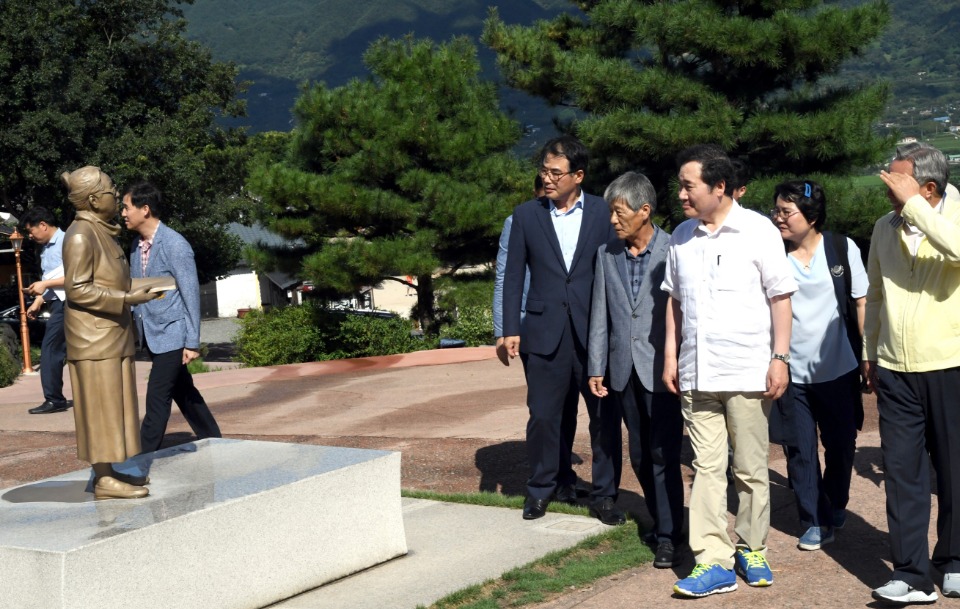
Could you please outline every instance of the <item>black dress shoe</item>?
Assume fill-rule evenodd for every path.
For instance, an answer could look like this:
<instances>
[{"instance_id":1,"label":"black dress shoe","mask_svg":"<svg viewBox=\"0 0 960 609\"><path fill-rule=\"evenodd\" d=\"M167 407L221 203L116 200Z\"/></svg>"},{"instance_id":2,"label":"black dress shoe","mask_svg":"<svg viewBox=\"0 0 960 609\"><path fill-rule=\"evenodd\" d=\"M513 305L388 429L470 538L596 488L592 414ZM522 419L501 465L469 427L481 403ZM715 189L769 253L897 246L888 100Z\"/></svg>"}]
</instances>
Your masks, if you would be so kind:
<instances>
[{"instance_id":1,"label":"black dress shoe","mask_svg":"<svg viewBox=\"0 0 960 609\"><path fill-rule=\"evenodd\" d=\"M536 499L532 497L528 497L525 501L523 511L523 519L528 520L538 519L544 516L550 501L549 499Z\"/></svg>"},{"instance_id":2,"label":"black dress shoe","mask_svg":"<svg viewBox=\"0 0 960 609\"><path fill-rule=\"evenodd\" d=\"M63 402L56 402L46 401L38 406L27 410L31 414L46 414L60 412L67 410L73 405L73 402L68 400Z\"/></svg>"},{"instance_id":3,"label":"black dress shoe","mask_svg":"<svg viewBox=\"0 0 960 609\"><path fill-rule=\"evenodd\" d=\"M577 504L577 493L574 485L561 485L557 487L555 495L555 500L559 502L570 504Z\"/></svg>"},{"instance_id":4,"label":"black dress shoe","mask_svg":"<svg viewBox=\"0 0 960 609\"><path fill-rule=\"evenodd\" d=\"M659 543L657 547L653 564L657 568L670 568L679 565L682 561L682 553L679 548L675 548L672 542L668 540Z\"/></svg>"},{"instance_id":5,"label":"black dress shoe","mask_svg":"<svg viewBox=\"0 0 960 609\"><path fill-rule=\"evenodd\" d=\"M646 531L641 537L641 541L646 545L654 547L658 545L658 541L657 534L653 531Z\"/></svg>"},{"instance_id":6,"label":"black dress shoe","mask_svg":"<svg viewBox=\"0 0 960 609\"><path fill-rule=\"evenodd\" d=\"M609 497L604 497L591 505L589 509L591 515L598 518L604 524L614 526L623 525L626 521L625 514L619 509L616 506L613 499Z\"/></svg>"}]
</instances>

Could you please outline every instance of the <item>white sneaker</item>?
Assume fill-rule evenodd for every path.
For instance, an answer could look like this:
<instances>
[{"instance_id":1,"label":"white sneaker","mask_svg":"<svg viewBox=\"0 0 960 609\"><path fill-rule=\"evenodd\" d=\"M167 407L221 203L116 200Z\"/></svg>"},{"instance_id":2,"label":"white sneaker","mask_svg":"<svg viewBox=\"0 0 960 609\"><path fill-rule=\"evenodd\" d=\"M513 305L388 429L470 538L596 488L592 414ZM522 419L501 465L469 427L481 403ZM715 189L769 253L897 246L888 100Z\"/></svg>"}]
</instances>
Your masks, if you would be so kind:
<instances>
[{"instance_id":1,"label":"white sneaker","mask_svg":"<svg viewBox=\"0 0 960 609\"><path fill-rule=\"evenodd\" d=\"M955 598L960 597L960 573L945 573L944 575L942 587L941 586L942 592L945 597L953 597Z\"/></svg>"},{"instance_id":2,"label":"white sneaker","mask_svg":"<svg viewBox=\"0 0 960 609\"><path fill-rule=\"evenodd\" d=\"M872 597L877 600L898 604L917 604L932 603L936 602L938 596L935 591L929 593L913 588L906 583L900 580L891 580L884 585L872 591ZM960 594L960 575L957 575L958 592Z\"/></svg>"}]
</instances>

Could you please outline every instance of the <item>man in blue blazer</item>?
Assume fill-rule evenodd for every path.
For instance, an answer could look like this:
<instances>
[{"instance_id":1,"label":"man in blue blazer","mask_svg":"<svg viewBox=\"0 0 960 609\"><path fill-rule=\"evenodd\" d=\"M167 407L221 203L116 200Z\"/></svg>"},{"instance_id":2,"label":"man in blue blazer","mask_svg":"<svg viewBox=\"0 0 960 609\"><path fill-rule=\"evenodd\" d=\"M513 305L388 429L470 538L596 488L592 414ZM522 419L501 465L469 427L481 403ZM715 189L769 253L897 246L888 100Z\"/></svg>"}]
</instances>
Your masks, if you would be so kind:
<instances>
[{"instance_id":1,"label":"man in blue blazer","mask_svg":"<svg viewBox=\"0 0 960 609\"><path fill-rule=\"evenodd\" d=\"M498 358L505 366L509 366L509 358L503 343L504 339L503 332L503 285L509 242L510 231L512 224L512 215L505 219L499 242L499 247L496 259L493 304L493 327L496 351ZM534 181L534 197L538 198L545 195L543 179L538 174ZM529 273L527 273L521 307L523 307L529 285ZM523 316L523 309L521 309L521 320Z\"/></svg>"},{"instance_id":2,"label":"man in blue blazer","mask_svg":"<svg viewBox=\"0 0 960 609\"><path fill-rule=\"evenodd\" d=\"M683 422L679 397L668 391L662 380L663 371L667 293L659 288L663 282L670 235L655 225L652 218L656 208L656 192L650 181L643 174L628 172L610 184L604 195L610 206L610 221L616 232L616 238L600 248L597 256L588 344L590 387L596 397L611 399L619 405L628 431L630 462L640 484L654 525L646 540L656 546L654 567L667 568L678 565L682 557L683 489L680 462ZM615 458L616 478L619 483L620 459ZM603 384L605 375L613 396ZM604 404L603 415L613 414Z\"/></svg>"},{"instance_id":3,"label":"man in blue blazer","mask_svg":"<svg viewBox=\"0 0 960 609\"><path fill-rule=\"evenodd\" d=\"M504 345L510 358L520 355L525 369L529 415L526 437L530 473L523 515L524 519L542 518L551 499L568 502L576 502L576 476L571 464L579 398L582 394L588 410L592 454L591 513L607 524L622 524L626 517L615 505L617 493L613 460L608 450L615 444L619 447L620 426L601 427L600 400L589 391L586 366L590 303L597 249L614 235L607 218L608 206L601 198L585 194L581 188L588 160L587 150L579 140L567 135L548 141L541 152L539 174L544 180L545 196L520 205L514 209L504 281L503 312ZM526 270L531 274L523 324L521 328L521 304Z\"/></svg>"},{"instance_id":4,"label":"man in blue blazer","mask_svg":"<svg viewBox=\"0 0 960 609\"><path fill-rule=\"evenodd\" d=\"M178 233L161 222L162 198L160 191L150 183L141 182L127 189L123 197L122 215L128 229L138 233L131 250L130 271L133 278L170 276L176 280L176 289L166 292L164 297L133 307L142 349L146 347L153 364L148 382L145 414L141 428L142 452L152 452L160 448L171 411L171 402L175 401L197 438L221 437L220 429L203 398L194 385L187 363L200 356L200 309L199 286L193 251L188 242Z\"/></svg>"}]
</instances>

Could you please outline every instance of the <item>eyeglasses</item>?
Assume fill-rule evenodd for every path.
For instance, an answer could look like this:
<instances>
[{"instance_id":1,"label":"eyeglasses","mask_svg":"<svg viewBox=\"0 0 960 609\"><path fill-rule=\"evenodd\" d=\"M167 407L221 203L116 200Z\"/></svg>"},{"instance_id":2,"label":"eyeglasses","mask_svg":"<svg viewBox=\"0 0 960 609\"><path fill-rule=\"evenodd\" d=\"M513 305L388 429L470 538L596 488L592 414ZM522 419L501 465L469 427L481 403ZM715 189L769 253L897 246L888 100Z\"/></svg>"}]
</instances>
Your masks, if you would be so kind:
<instances>
[{"instance_id":1,"label":"eyeglasses","mask_svg":"<svg viewBox=\"0 0 960 609\"><path fill-rule=\"evenodd\" d=\"M783 208L774 208L769 211L769 215L772 220L780 220L785 221L794 215L801 212L798 210L791 210Z\"/></svg>"},{"instance_id":2,"label":"eyeglasses","mask_svg":"<svg viewBox=\"0 0 960 609\"><path fill-rule=\"evenodd\" d=\"M565 176L570 175L577 172L568 172L550 171L544 168L542 168L538 171L538 175L544 180L548 180L555 183L557 182Z\"/></svg>"},{"instance_id":3,"label":"eyeglasses","mask_svg":"<svg viewBox=\"0 0 960 609\"><path fill-rule=\"evenodd\" d=\"M97 195L102 194L110 194L116 199L120 198L119 197L116 186L112 188L107 190L100 191L95 193L93 193Z\"/></svg>"}]
</instances>

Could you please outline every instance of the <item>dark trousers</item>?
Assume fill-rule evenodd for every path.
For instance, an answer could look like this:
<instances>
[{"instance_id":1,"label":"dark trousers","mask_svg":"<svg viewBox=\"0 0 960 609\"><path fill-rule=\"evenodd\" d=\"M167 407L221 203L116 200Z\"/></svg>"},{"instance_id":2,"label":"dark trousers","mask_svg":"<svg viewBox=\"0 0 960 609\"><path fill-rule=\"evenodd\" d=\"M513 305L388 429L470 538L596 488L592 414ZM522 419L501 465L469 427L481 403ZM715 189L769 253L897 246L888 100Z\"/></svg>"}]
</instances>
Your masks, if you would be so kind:
<instances>
[{"instance_id":1,"label":"dark trousers","mask_svg":"<svg viewBox=\"0 0 960 609\"><path fill-rule=\"evenodd\" d=\"M146 411L141 428L141 444L143 453L156 451L160 448L171 412L171 404L174 400L197 438L221 437L221 432L213 416L199 391L195 388L192 376L182 362L183 348L159 354L148 351L153 364L148 381L146 401Z\"/></svg>"},{"instance_id":2,"label":"dark trousers","mask_svg":"<svg viewBox=\"0 0 960 609\"><path fill-rule=\"evenodd\" d=\"M678 396L667 392L652 392L645 388L634 370L624 390L616 396L628 432L630 462L643 491L646 505L654 521L653 532L657 535L658 541L670 541L676 544L682 540L683 511L683 487L680 456L683 432L683 419ZM618 450L613 459L616 471L616 479L619 485L622 464Z\"/></svg>"},{"instance_id":3,"label":"dark trousers","mask_svg":"<svg viewBox=\"0 0 960 609\"><path fill-rule=\"evenodd\" d=\"M932 460L936 475L938 503L937 538L932 564L944 573L960 573L960 510L953 509L960 504L960 419L957 415L956 401L960 388L960 368L916 373L897 372L879 367L877 373L877 399L884 470L887 514L894 577L926 592L934 591L927 537L930 509L930 480L929 465Z\"/></svg>"},{"instance_id":4,"label":"dark trousers","mask_svg":"<svg viewBox=\"0 0 960 609\"><path fill-rule=\"evenodd\" d=\"M793 443L786 446L788 476L796 497L800 521L803 526L832 526L832 512L847 507L857 436L856 411L860 388L859 370L855 369L829 382L807 384L791 383L782 399L785 407L790 410L789 420L793 427ZM824 467L821 474L818 446L818 427L820 440L824 448Z\"/></svg>"},{"instance_id":5,"label":"dark trousers","mask_svg":"<svg viewBox=\"0 0 960 609\"><path fill-rule=\"evenodd\" d=\"M60 300L52 300L47 305L50 311L50 316L46 323L44 336L41 343L41 353L40 368L41 384L45 401L56 403L61 403L65 401L63 393L63 372L66 355L66 346L64 330L64 303Z\"/></svg>"},{"instance_id":6,"label":"dark trousers","mask_svg":"<svg viewBox=\"0 0 960 609\"><path fill-rule=\"evenodd\" d=\"M537 499L549 499L559 485L572 485L576 483L576 475L572 468L571 457L576 428L579 397L583 396L588 411L592 456L592 498L616 497L617 491L613 461L607 451L613 442L603 440L604 436L616 433L619 448L620 421L616 420L616 432L610 424L606 429L601 425L600 400L589 391L586 364L587 355L584 346L577 341L569 317L558 347L551 355L523 354L529 415L526 433L526 444L531 474L527 482L528 495Z\"/></svg>"}]
</instances>

